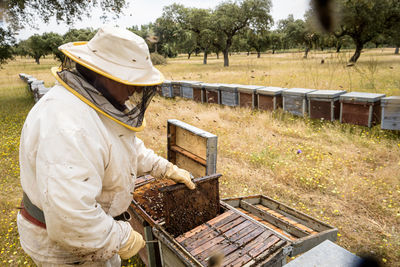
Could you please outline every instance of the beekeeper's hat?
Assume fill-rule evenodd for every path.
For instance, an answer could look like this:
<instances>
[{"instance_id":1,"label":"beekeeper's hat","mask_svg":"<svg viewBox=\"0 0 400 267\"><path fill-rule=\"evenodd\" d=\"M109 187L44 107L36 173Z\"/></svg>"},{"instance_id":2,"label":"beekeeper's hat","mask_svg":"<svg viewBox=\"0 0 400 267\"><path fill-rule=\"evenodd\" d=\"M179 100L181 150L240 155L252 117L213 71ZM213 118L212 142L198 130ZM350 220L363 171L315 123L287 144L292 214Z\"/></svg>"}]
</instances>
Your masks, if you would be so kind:
<instances>
[{"instance_id":1,"label":"beekeeper's hat","mask_svg":"<svg viewBox=\"0 0 400 267\"><path fill-rule=\"evenodd\" d=\"M129 85L146 86L161 84L164 79L163 75L153 65L151 61L148 47L144 39L130 31L119 27L106 26L99 29L95 36L88 42L71 42L60 46L59 50L74 61L101 75L121 83Z\"/></svg>"}]
</instances>

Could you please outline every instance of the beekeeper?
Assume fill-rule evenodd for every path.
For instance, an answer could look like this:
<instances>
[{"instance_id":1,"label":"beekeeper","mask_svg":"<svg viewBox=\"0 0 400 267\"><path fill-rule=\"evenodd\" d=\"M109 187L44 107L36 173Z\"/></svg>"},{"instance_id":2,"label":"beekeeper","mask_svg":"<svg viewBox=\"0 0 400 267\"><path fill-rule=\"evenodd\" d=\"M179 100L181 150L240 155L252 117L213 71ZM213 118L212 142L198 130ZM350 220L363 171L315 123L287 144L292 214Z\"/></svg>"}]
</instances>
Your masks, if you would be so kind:
<instances>
[{"instance_id":1,"label":"beekeeper","mask_svg":"<svg viewBox=\"0 0 400 267\"><path fill-rule=\"evenodd\" d=\"M190 179L190 173L175 166L145 147L143 142L134 134L145 129L146 123L144 113L156 91L156 85L163 83L163 76L152 64L148 48L144 40L130 31L115 27L104 27L88 42L77 42L65 44L59 47L66 57L60 68L53 68L52 72L58 82L30 111L23 127L20 144L20 173L23 192L23 206L17 218L21 246L38 266L67 266L79 264L85 266L120 266L121 259L127 259L138 253L145 245L143 237L132 229L125 213L131 201L136 177L146 174L150 174L155 177L165 177L180 183L184 183L192 190L195 186Z\"/></svg>"}]
</instances>

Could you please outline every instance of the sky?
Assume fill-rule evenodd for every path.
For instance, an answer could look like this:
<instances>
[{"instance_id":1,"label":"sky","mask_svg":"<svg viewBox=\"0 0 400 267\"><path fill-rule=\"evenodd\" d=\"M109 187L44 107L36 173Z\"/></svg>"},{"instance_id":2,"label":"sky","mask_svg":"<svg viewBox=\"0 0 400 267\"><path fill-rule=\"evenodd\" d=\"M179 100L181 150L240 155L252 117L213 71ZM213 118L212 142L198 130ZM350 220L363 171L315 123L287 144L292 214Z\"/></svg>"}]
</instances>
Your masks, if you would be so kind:
<instances>
[{"instance_id":1,"label":"sky","mask_svg":"<svg viewBox=\"0 0 400 267\"><path fill-rule=\"evenodd\" d=\"M130 27L134 25L139 25L146 24L150 22L154 22L157 18L161 16L163 7L175 3L180 3L187 7L212 8L224 1L222 0L140 0L128 1L130 3L128 8L124 10L124 15L121 15L119 19L114 20L110 19L106 24L117 25L121 27ZM82 28L91 27L96 29L105 23L99 18L102 14L101 10L93 10L91 18L85 18L81 21L77 21L74 25L66 25L63 23L58 24L53 20L46 24L38 22L37 29L31 28L26 28L20 31L17 39L21 40L26 39L30 36L36 33L50 32L51 31L63 34L70 28ZM309 5L309 0L272 0L273 7L271 13L275 21L285 18L290 14L294 15L295 19L302 18Z\"/></svg>"}]
</instances>

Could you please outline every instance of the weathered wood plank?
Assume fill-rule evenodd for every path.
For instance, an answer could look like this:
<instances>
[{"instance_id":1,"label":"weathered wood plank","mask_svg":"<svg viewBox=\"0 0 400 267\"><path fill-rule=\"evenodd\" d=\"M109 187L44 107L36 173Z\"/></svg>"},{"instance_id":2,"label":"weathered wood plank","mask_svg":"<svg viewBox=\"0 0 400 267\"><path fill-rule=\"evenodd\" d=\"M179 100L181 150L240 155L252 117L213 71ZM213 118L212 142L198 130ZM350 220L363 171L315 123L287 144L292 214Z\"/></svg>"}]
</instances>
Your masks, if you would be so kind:
<instances>
[{"instance_id":1,"label":"weathered wood plank","mask_svg":"<svg viewBox=\"0 0 400 267\"><path fill-rule=\"evenodd\" d=\"M308 235L308 233L297 227L292 225L281 219L271 214L267 213L251 204L247 203L247 202L242 200L240 204L242 208L243 208L265 220L276 226L281 229L297 237L303 237Z\"/></svg>"},{"instance_id":2,"label":"weathered wood plank","mask_svg":"<svg viewBox=\"0 0 400 267\"><path fill-rule=\"evenodd\" d=\"M195 161L204 166L206 166L206 160L196 155L191 152L176 145L172 145L171 148L172 151L179 153L182 155L186 156L186 157Z\"/></svg>"},{"instance_id":3,"label":"weathered wood plank","mask_svg":"<svg viewBox=\"0 0 400 267\"><path fill-rule=\"evenodd\" d=\"M179 153L173 152L177 155L175 155L175 160L176 158L175 164L179 167L189 171L194 177L202 177L206 175L206 171L207 171L205 166L192 159L185 156Z\"/></svg>"},{"instance_id":4,"label":"weathered wood plank","mask_svg":"<svg viewBox=\"0 0 400 267\"><path fill-rule=\"evenodd\" d=\"M177 127L176 130L176 145L186 150L194 152L195 151L198 156L204 159L206 159L207 153L207 140L204 138L200 136L194 134L186 130L179 127Z\"/></svg>"}]
</instances>

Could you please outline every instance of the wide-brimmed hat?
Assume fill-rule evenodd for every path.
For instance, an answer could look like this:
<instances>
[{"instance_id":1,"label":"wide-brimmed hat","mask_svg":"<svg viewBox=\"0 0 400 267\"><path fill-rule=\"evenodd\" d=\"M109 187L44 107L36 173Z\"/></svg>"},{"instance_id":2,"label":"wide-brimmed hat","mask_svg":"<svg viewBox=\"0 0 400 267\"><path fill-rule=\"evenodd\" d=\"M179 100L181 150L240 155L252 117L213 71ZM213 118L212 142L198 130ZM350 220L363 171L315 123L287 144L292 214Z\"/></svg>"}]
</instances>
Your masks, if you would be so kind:
<instances>
[{"instance_id":1,"label":"wide-brimmed hat","mask_svg":"<svg viewBox=\"0 0 400 267\"><path fill-rule=\"evenodd\" d=\"M129 85L146 86L161 84L164 79L162 73L153 66L148 47L144 39L130 31L122 28L116 27L106 26L99 29L95 36L88 42L73 42L61 45L58 49L74 61L106 77L121 83Z\"/></svg>"}]
</instances>

